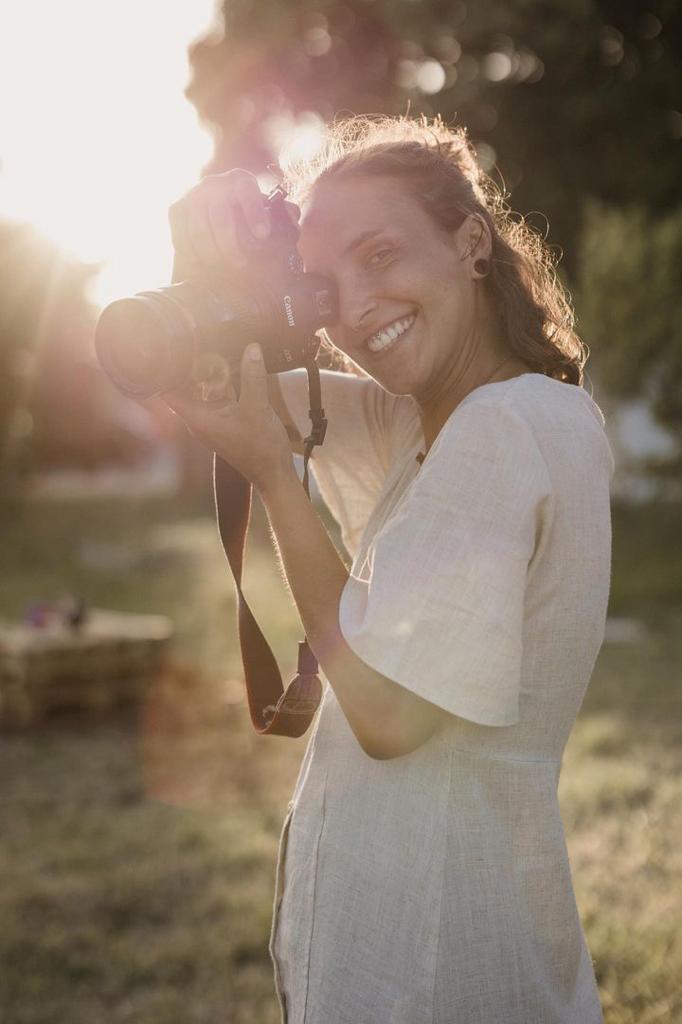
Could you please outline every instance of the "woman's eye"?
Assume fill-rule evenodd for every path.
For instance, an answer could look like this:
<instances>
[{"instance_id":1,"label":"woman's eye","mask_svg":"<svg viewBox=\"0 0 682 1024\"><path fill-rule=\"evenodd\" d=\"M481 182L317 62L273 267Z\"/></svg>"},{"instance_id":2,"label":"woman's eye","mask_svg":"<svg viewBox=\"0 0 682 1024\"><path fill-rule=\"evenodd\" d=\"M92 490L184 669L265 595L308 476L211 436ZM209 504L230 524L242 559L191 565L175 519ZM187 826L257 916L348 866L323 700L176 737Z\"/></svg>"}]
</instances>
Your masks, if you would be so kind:
<instances>
[{"instance_id":1,"label":"woman's eye","mask_svg":"<svg viewBox=\"0 0 682 1024\"><path fill-rule=\"evenodd\" d=\"M386 248L373 253L367 260L367 265L370 267L380 266L387 262L392 253L392 249Z\"/></svg>"}]
</instances>

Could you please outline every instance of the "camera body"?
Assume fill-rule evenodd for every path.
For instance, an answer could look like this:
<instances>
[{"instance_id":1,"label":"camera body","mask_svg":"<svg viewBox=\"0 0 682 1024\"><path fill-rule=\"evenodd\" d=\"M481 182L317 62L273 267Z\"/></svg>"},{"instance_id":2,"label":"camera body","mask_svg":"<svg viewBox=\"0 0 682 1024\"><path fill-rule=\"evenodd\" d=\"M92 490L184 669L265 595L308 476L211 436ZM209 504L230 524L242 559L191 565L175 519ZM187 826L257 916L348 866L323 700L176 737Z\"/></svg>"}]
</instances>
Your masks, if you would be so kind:
<instances>
[{"instance_id":1,"label":"camera body","mask_svg":"<svg viewBox=\"0 0 682 1024\"><path fill-rule=\"evenodd\" d=\"M298 230L286 211L282 189L277 188L267 197L266 206L270 214L271 234L243 270L226 269L125 298L112 302L101 312L95 331L95 348L100 364L119 390L131 398L146 399L183 387L201 378L196 373L204 356L218 355L228 362L231 375L237 378L242 355L247 344L256 341L261 345L267 373L272 374L308 365L320 345L315 332L338 321L338 300L334 283L320 275L304 273L297 248Z\"/></svg>"}]
</instances>

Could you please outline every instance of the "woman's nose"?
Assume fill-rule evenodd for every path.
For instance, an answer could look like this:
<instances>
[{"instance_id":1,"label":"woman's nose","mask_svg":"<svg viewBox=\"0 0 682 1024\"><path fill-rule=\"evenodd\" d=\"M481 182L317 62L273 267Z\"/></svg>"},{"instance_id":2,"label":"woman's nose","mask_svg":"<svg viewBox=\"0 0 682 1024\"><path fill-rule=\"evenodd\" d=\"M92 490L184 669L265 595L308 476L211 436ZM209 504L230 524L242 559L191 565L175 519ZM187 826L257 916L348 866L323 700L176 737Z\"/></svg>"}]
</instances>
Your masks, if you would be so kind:
<instances>
[{"instance_id":1,"label":"woman's nose","mask_svg":"<svg viewBox=\"0 0 682 1024\"><path fill-rule=\"evenodd\" d=\"M370 324L377 305L375 298L364 289L356 287L345 287L341 286L339 290L339 306L340 320L343 327L354 332L361 332Z\"/></svg>"}]
</instances>

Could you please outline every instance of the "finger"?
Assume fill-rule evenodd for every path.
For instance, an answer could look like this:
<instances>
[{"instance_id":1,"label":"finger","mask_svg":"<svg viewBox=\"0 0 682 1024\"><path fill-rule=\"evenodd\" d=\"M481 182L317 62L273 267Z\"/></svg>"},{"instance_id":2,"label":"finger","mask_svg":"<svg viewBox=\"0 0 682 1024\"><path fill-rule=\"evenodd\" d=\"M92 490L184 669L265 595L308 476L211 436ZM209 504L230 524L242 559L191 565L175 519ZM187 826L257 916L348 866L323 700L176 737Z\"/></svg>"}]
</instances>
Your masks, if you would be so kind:
<instances>
[{"instance_id":1,"label":"finger","mask_svg":"<svg viewBox=\"0 0 682 1024\"><path fill-rule=\"evenodd\" d=\"M270 236L270 223L265 204L265 198L261 192L256 177L245 172L234 175L233 182L235 200L243 216L247 228L255 240L262 241Z\"/></svg>"},{"instance_id":2,"label":"finger","mask_svg":"<svg viewBox=\"0 0 682 1024\"><path fill-rule=\"evenodd\" d=\"M167 406L176 414L182 418L188 426L193 426L198 414L198 404L196 400L192 399L185 393L178 391L171 391L163 394L162 399Z\"/></svg>"},{"instance_id":3,"label":"finger","mask_svg":"<svg viewBox=\"0 0 682 1024\"><path fill-rule=\"evenodd\" d=\"M224 408L237 403L237 396L236 391L231 381L209 380L201 382L201 397L202 401L212 407L217 407Z\"/></svg>"},{"instance_id":4,"label":"finger","mask_svg":"<svg viewBox=\"0 0 682 1024\"><path fill-rule=\"evenodd\" d=\"M174 278L177 273L178 279L184 279L196 265L196 256L192 249L186 221L185 199L181 199L169 207L168 218L171 234L172 245L175 251Z\"/></svg>"},{"instance_id":5,"label":"finger","mask_svg":"<svg viewBox=\"0 0 682 1024\"><path fill-rule=\"evenodd\" d=\"M254 184L250 187L258 190L256 179L248 172L237 169L232 171L204 176L200 185L201 193L205 200L208 225L212 235L216 249L220 254L221 262L242 268L245 262L244 253L239 242L235 212L243 188L242 179L253 179Z\"/></svg>"},{"instance_id":6,"label":"finger","mask_svg":"<svg viewBox=\"0 0 682 1024\"><path fill-rule=\"evenodd\" d=\"M168 419L169 410L167 405L159 395L154 397L142 399L133 399L136 403L146 409L152 416Z\"/></svg>"},{"instance_id":7,"label":"finger","mask_svg":"<svg viewBox=\"0 0 682 1024\"><path fill-rule=\"evenodd\" d=\"M267 375L260 345L251 342L246 348L241 359L241 381L239 403L240 407L246 405L255 409L266 409L269 405L267 385Z\"/></svg>"},{"instance_id":8,"label":"finger","mask_svg":"<svg viewBox=\"0 0 682 1024\"><path fill-rule=\"evenodd\" d=\"M163 393L160 398L172 411L185 420L192 429L201 429L203 421L209 416L209 407L202 400L202 384L197 382L191 382L178 388L172 389Z\"/></svg>"},{"instance_id":9,"label":"finger","mask_svg":"<svg viewBox=\"0 0 682 1024\"><path fill-rule=\"evenodd\" d=\"M224 194L215 194L209 201L207 205L207 214L210 228L216 249L220 256L220 264L242 268L245 264L246 260L238 239L234 207L231 198Z\"/></svg>"},{"instance_id":10,"label":"finger","mask_svg":"<svg viewBox=\"0 0 682 1024\"><path fill-rule=\"evenodd\" d=\"M204 193L196 196L196 201L187 205L186 224L189 241L192 250L199 263L205 266L213 266L222 265L225 261L225 257L222 252L212 225L210 211L211 199Z\"/></svg>"},{"instance_id":11,"label":"finger","mask_svg":"<svg viewBox=\"0 0 682 1024\"><path fill-rule=\"evenodd\" d=\"M269 223L266 216L265 200L254 175L240 168L225 173L205 176L201 184L201 193L206 199L207 220L213 237L215 246L224 261L240 267L244 266L249 256L269 234Z\"/></svg>"},{"instance_id":12,"label":"finger","mask_svg":"<svg viewBox=\"0 0 682 1024\"><path fill-rule=\"evenodd\" d=\"M223 387L227 390L227 386L231 383L232 375L229 361L222 353L212 350L197 353L195 357L191 372L191 381L196 384L211 383L212 391L216 392Z\"/></svg>"}]
</instances>

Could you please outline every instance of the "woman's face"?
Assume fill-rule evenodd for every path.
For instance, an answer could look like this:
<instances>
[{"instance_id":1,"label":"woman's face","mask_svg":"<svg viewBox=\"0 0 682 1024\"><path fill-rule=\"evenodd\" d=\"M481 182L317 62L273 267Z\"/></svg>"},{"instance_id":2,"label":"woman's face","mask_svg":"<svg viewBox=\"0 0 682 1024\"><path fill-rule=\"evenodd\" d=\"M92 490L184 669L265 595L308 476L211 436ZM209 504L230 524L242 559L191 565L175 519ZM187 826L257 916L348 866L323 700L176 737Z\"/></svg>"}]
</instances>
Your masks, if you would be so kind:
<instances>
[{"instance_id":1,"label":"woman's face","mask_svg":"<svg viewBox=\"0 0 682 1024\"><path fill-rule=\"evenodd\" d=\"M474 292L470 258L466 258L471 218L452 235L440 230L403 183L390 177L357 176L322 182L302 212L299 248L307 271L321 273L335 280L339 290L340 322L327 331L333 342L391 393L427 396L457 374L477 354L474 333Z\"/></svg>"}]
</instances>

